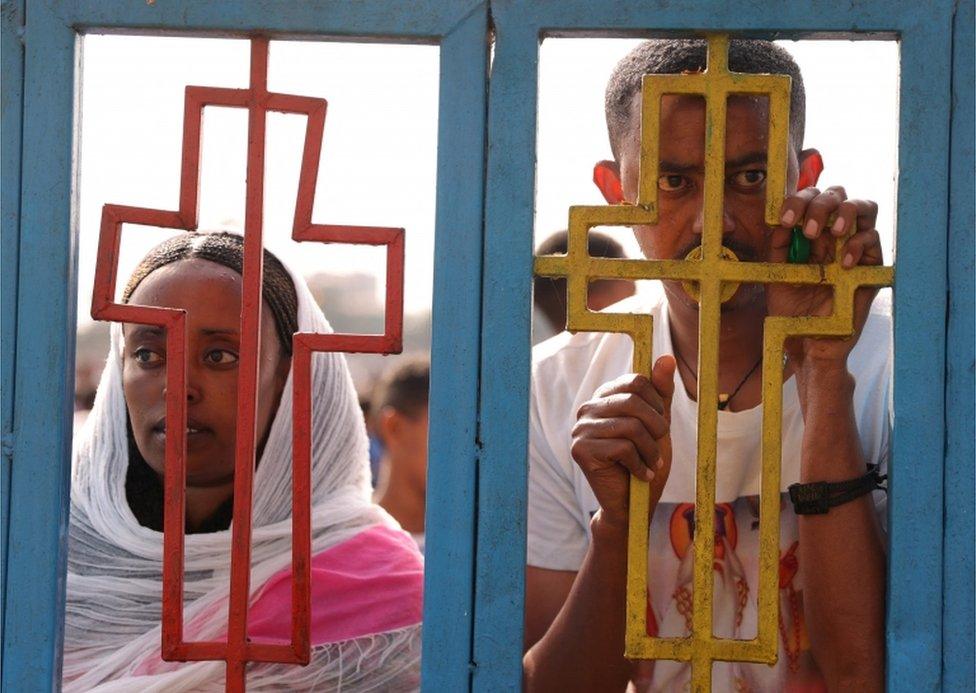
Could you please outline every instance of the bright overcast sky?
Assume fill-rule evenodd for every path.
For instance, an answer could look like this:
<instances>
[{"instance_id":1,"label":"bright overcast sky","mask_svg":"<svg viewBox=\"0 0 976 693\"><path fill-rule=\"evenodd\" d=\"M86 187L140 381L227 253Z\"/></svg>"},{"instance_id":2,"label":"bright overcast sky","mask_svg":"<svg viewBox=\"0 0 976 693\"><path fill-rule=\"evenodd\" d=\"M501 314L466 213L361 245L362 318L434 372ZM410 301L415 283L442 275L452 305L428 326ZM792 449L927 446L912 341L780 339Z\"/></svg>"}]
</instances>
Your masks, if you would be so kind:
<instances>
[{"instance_id":1,"label":"bright overcast sky","mask_svg":"<svg viewBox=\"0 0 976 693\"><path fill-rule=\"evenodd\" d=\"M406 311L429 308L433 268L438 78L438 49L432 46L287 42L272 42L269 78L271 90L326 98L329 104L313 222L403 226L407 232ZM79 266L79 321L88 321L100 209L104 202L175 210L177 204L184 87L190 85L246 87L249 43L241 40L129 37L112 35L84 38ZM805 146L820 149L826 165L821 184L843 184L852 196L874 199L882 206L877 225L888 249L892 245L896 174L898 51L895 42L781 42L796 56L805 77L808 108ZM603 89L612 66L637 42L623 39L549 39L541 47L536 240L565 227L570 204L603 204L591 181L592 163L610 156L603 118ZM290 234L305 118L275 114L269 117L266 184L265 239L267 246L306 274L366 272L383 277L383 250L291 243ZM243 229L246 117L242 110L208 109L205 119L200 228ZM120 285L142 255L168 234L129 226L124 235ZM617 234L634 254L638 252L626 229Z\"/></svg>"}]
</instances>

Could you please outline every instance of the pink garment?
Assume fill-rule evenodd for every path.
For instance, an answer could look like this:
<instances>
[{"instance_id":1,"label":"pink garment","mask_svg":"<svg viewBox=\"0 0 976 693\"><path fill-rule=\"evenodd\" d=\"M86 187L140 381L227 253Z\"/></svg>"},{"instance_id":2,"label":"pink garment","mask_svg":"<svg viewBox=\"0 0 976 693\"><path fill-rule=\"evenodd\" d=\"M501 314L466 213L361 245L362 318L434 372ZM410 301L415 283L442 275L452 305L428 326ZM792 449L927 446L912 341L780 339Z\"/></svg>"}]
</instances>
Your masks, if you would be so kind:
<instances>
[{"instance_id":1,"label":"pink garment","mask_svg":"<svg viewBox=\"0 0 976 693\"><path fill-rule=\"evenodd\" d=\"M313 646L342 641L419 624L422 619L423 591L423 561L415 543L406 532L378 524L340 544L313 556L311 564L311 642ZM267 581L249 611L248 634L253 641L284 644L291 640L291 566L275 574Z\"/></svg>"}]
</instances>

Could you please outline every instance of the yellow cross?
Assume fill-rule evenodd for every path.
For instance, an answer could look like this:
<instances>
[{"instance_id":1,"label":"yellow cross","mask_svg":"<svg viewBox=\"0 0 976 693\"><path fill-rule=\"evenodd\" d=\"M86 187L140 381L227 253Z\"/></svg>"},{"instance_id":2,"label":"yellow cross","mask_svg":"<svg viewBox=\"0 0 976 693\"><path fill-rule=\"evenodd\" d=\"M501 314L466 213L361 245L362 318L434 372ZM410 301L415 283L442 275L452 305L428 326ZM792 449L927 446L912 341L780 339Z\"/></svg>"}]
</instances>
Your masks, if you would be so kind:
<instances>
[{"instance_id":1,"label":"yellow cross","mask_svg":"<svg viewBox=\"0 0 976 693\"><path fill-rule=\"evenodd\" d=\"M769 142L765 218L768 225L777 226L786 188L791 78L785 75L757 75L728 71L728 35L709 35L706 72L688 75L644 75L642 87L641 147L638 201L632 205L570 207L568 253L562 256L539 256L535 261L536 275L567 278L568 331L624 332L634 341L633 372L651 377L652 319L650 315L597 313L587 310L587 286L592 279L671 279L694 283L700 296L698 402L717 402L720 307L740 283L820 284L834 288L834 314L826 317L769 317L765 318L762 381L763 416L758 611L758 635L752 640L714 638L712 625L713 577L712 560L694 560L692 629L690 636L682 638L648 637L646 620L649 507L649 483L631 477L628 552L626 657L690 661L692 669L692 691L710 691L713 660L773 663L777 661L779 608L778 587L783 344L787 336L843 337L853 335L853 298L857 287L891 285L893 267L858 267L843 270L839 258L843 238L837 240L835 260L827 265L739 262L723 254L722 240L724 204L726 111L729 94L765 95L769 100ZM593 258L588 255L587 235L591 226L650 225L658 223L658 151L661 97L665 94L703 95L706 103L704 213L701 258L697 261ZM715 500L717 407L698 406L696 508L713 508ZM695 512L694 556L714 555L713 513Z\"/></svg>"}]
</instances>

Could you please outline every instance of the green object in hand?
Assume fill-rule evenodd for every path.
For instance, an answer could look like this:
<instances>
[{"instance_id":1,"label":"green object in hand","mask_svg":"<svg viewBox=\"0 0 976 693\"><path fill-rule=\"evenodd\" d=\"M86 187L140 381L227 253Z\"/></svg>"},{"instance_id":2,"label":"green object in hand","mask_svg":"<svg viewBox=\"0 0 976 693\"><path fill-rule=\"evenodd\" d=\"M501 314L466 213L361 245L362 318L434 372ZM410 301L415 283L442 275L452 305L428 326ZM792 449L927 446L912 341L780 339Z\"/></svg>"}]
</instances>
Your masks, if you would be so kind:
<instances>
[{"instance_id":1,"label":"green object in hand","mask_svg":"<svg viewBox=\"0 0 976 693\"><path fill-rule=\"evenodd\" d=\"M811 245L810 240L805 237L800 226L795 226L792 231L792 235L788 251L788 262L795 264L802 264L807 262L810 256Z\"/></svg>"}]
</instances>

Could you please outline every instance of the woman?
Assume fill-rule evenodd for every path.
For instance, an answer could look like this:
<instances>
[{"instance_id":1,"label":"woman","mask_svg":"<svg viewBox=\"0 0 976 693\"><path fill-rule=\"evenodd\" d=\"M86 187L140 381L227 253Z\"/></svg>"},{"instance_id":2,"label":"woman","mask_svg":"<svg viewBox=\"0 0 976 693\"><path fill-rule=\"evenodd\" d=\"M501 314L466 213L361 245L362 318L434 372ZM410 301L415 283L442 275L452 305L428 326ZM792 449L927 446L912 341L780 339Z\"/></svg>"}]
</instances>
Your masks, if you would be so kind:
<instances>
[{"instance_id":1,"label":"woman","mask_svg":"<svg viewBox=\"0 0 976 693\"><path fill-rule=\"evenodd\" d=\"M162 484L165 435L165 334L154 327L112 325L112 346L95 402L75 456L70 526L63 679L64 691L147 691L224 690L224 662L163 662L160 657ZM422 561L410 539L383 510L371 504L367 438L350 377L341 354L316 355L312 375L312 654L309 666L255 663L248 666L248 690L411 690L419 686ZM187 464L184 633L185 641L222 639L226 635L233 480L243 247L242 237L227 233L188 233L166 241L144 258L123 292L124 303L186 309L187 343ZM254 479L251 598L247 633L253 641L288 642L290 638L292 403L290 372L291 336L294 332L327 332L330 328L303 281L290 275L275 257L265 251L260 364L257 413L257 468Z\"/></svg>"}]
</instances>

